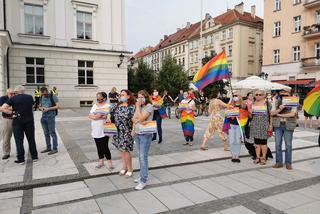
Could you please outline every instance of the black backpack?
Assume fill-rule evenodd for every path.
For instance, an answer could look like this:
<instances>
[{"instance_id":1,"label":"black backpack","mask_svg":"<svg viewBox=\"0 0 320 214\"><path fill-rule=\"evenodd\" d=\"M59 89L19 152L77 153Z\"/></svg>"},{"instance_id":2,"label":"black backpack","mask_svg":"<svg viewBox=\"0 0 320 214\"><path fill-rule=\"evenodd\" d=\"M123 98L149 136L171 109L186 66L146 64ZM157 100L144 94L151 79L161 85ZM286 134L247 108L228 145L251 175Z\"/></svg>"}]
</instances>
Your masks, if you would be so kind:
<instances>
[{"instance_id":1,"label":"black backpack","mask_svg":"<svg viewBox=\"0 0 320 214\"><path fill-rule=\"evenodd\" d=\"M53 98L53 93L49 93L51 94L49 95L52 106L55 106L56 104ZM58 113L58 109L55 110L55 114L57 117Z\"/></svg>"}]
</instances>

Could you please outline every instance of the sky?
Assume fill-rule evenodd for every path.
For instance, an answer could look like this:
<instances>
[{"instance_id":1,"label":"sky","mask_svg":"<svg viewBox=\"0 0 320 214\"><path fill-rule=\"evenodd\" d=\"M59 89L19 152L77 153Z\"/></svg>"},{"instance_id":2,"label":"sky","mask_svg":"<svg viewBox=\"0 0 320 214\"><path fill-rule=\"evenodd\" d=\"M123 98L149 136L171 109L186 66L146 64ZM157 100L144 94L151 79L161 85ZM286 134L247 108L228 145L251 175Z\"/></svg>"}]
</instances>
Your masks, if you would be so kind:
<instances>
[{"instance_id":1,"label":"sky","mask_svg":"<svg viewBox=\"0 0 320 214\"><path fill-rule=\"evenodd\" d=\"M150 45L153 46L157 44L164 35L174 33L177 28L185 27L187 22L194 23L200 21L201 13L201 0L125 0L126 32L126 44L127 50L132 51L135 53L141 49ZM227 8L233 9L235 5L244 1L245 11L251 12L251 5L256 5L256 14L262 18L263 18L263 0L203 0L203 18L206 13L210 13L213 17L226 12Z\"/></svg>"}]
</instances>

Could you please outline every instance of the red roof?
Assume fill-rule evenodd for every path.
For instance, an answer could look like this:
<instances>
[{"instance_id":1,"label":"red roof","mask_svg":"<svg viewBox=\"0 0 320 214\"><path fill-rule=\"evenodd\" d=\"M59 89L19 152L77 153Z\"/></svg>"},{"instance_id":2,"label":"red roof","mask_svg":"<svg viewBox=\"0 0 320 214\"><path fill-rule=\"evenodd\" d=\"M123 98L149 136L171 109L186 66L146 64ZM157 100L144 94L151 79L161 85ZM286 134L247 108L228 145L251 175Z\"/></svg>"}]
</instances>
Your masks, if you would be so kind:
<instances>
[{"instance_id":1,"label":"red roof","mask_svg":"<svg viewBox=\"0 0 320 214\"><path fill-rule=\"evenodd\" d=\"M151 53L152 51L153 53L154 48L150 46L150 47L145 48L141 50L134 55L134 58L138 59L147 55Z\"/></svg>"},{"instance_id":2,"label":"red roof","mask_svg":"<svg viewBox=\"0 0 320 214\"><path fill-rule=\"evenodd\" d=\"M274 82L285 85L307 85L311 83L311 82L315 80L313 79L305 79L303 80L288 80L272 81L273 82Z\"/></svg>"},{"instance_id":3,"label":"red roof","mask_svg":"<svg viewBox=\"0 0 320 214\"><path fill-rule=\"evenodd\" d=\"M263 19L257 16L254 17L250 14L252 13L245 12L242 14L237 11L238 10L232 9L234 10L230 10L214 18L213 18L215 23L223 25L223 26L231 24L237 21L247 22L248 23L263 24Z\"/></svg>"}]
</instances>

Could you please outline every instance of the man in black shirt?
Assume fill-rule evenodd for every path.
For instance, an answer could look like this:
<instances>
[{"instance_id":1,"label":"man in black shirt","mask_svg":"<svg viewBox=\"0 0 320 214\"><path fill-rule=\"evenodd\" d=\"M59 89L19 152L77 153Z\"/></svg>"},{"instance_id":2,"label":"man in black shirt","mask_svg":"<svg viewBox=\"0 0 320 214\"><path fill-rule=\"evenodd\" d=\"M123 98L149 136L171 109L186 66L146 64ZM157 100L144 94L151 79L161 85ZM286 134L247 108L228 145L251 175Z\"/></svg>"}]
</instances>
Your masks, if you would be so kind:
<instances>
[{"instance_id":1,"label":"man in black shirt","mask_svg":"<svg viewBox=\"0 0 320 214\"><path fill-rule=\"evenodd\" d=\"M0 128L0 137L1 135L3 146L2 144L3 150L3 155L2 159L4 160L10 158L11 146L12 128L12 115L10 114L2 113L2 116ZM0 107L8 101L14 94L14 93L13 89L9 88L7 91L7 95L0 97Z\"/></svg>"},{"instance_id":2,"label":"man in black shirt","mask_svg":"<svg viewBox=\"0 0 320 214\"><path fill-rule=\"evenodd\" d=\"M35 139L35 131L34 124L33 109L34 101L31 95L24 94L25 88L21 85L16 87L14 91L16 95L9 99L7 103L2 106L2 111L8 114L13 114L13 132L16 144L17 150L17 160L14 162L20 164L25 164L25 152L23 144L24 138L24 133L26 136L28 141L30 154L33 161L38 161L38 156ZM12 107L12 110L9 108Z\"/></svg>"}]
</instances>

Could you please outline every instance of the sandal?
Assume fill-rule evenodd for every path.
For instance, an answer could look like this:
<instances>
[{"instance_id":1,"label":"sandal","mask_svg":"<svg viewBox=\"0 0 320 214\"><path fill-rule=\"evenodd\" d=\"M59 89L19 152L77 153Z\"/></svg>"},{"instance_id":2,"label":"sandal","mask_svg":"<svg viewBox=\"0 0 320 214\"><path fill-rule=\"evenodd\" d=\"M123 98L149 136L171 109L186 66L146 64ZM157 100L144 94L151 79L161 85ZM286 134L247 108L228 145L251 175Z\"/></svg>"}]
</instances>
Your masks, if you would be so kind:
<instances>
[{"instance_id":1,"label":"sandal","mask_svg":"<svg viewBox=\"0 0 320 214\"><path fill-rule=\"evenodd\" d=\"M105 166L101 164L99 164L94 168L99 169L100 169Z\"/></svg>"},{"instance_id":2,"label":"sandal","mask_svg":"<svg viewBox=\"0 0 320 214\"><path fill-rule=\"evenodd\" d=\"M183 145L189 145L189 143L187 142L185 143L181 144Z\"/></svg>"},{"instance_id":3,"label":"sandal","mask_svg":"<svg viewBox=\"0 0 320 214\"><path fill-rule=\"evenodd\" d=\"M257 159L252 162L255 164L257 164L261 162L261 159L259 158L255 158Z\"/></svg>"},{"instance_id":4,"label":"sandal","mask_svg":"<svg viewBox=\"0 0 320 214\"><path fill-rule=\"evenodd\" d=\"M266 165L266 159L263 158L260 163L260 165Z\"/></svg>"},{"instance_id":5,"label":"sandal","mask_svg":"<svg viewBox=\"0 0 320 214\"><path fill-rule=\"evenodd\" d=\"M191 142L190 141L189 146L193 146L193 143Z\"/></svg>"},{"instance_id":6,"label":"sandal","mask_svg":"<svg viewBox=\"0 0 320 214\"><path fill-rule=\"evenodd\" d=\"M200 150L204 151L208 150L208 147L200 147Z\"/></svg>"}]
</instances>

